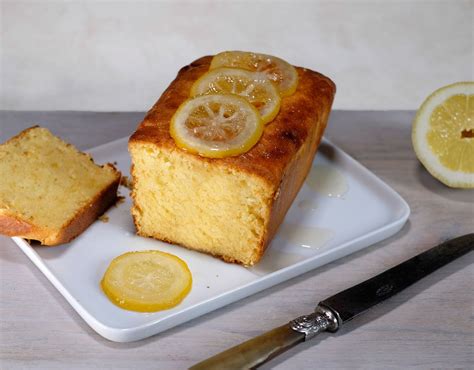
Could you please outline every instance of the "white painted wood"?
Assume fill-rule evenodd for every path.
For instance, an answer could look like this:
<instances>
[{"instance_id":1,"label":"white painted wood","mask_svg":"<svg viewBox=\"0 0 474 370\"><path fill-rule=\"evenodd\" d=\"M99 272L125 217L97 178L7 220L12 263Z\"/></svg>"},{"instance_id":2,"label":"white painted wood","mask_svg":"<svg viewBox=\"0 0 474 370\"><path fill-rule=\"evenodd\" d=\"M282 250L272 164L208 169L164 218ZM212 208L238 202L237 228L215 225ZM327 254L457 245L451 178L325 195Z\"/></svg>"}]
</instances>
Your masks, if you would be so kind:
<instances>
[{"instance_id":1,"label":"white painted wood","mask_svg":"<svg viewBox=\"0 0 474 370\"><path fill-rule=\"evenodd\" d=\"M474 192L448 189L432 178L416 160L410 144L410 128L413 112L363 112L335 111L332 116L326 136L373 171L403 196L411 206L412 213L408 222L399 234L373 246L156 336L136 343L113 343L97 335L75 312L64 299L9 238L0 237L0 368L8 369L181 369L313 309L317 301L374 275L448 238L473 231ZM443 268L346 326L338 334L321 336L313 341L300 345L266 365L264 369L297 369L310 368L329 369L468 368L472 366L474 329L472 320L474 268L472 253ZM109 114L58 112L0 112L0 142L30 124L38 121L82 148L90 147L122 137L133 130L142 114Z\"/></svg>"}]
</instances>

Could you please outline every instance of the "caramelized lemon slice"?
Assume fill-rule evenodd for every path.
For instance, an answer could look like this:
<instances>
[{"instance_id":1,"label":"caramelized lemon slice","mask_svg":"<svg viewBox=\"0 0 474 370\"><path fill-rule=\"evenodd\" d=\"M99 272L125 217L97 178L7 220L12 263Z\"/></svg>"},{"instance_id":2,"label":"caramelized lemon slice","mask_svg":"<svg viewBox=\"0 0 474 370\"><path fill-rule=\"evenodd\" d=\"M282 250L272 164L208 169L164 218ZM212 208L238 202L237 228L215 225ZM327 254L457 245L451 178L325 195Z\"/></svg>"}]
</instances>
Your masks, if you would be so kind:
<instances>
[{"instance_id":1,"label":"caramelized lemon slice","mask_svg":"<svg viewBox=\"0 0 474 370\"><path fill-rule=\"evenodd\" d=\"M238 155L247 151L257 143L263 132L263 124L259 112L245 99L237 95L227 94L229 95L211 94L188 99L180 106L172 118L170 126L170 133L179 147L206 157L219 158Z\"/></svg>"},{"instance_id":2,"label":"caramelized lemon slice","mask_svg":"<svg viewBox=\"0 0 474 370\"><path fill-rule=\"evenodd\" d=\"M196 81L191 89L191 96L214 93L217 94L237 94L247 99L260 113L263 123L267 123L273 120L279 111L281 98L275 86L262 74L235 68L218 68L208 72Z\"/></svg>"},{"instance_id":3,"label":"caramelized lemon slice","mask_svg":"<svg viewBox=\"0 0 474 370\"><path fill-rule=\"evenodd\" d=\"M281 96L289 96L295 92L298 82L298 73L294 67L282 59L269 55L239 51L227 51L215 55L211 63L210 70L222 67L231 67L244 69L255 72L262 72L272 81L276 84Z\"/></svg>"},{"instance_id":4,"label":"caramelized lemon slice","mask_svg":"<svg viewBox=\"0 0 474 370\"><path fill-rule=\"evenodd\" d=\"M113 260L106 271L100 285L104 292L113 303L122 308L129 310L141 312L153 312L172 308L180 303L190 291L192 284L192 275L185 262L176 256L155 250L150 251L130 252L121 255Z\"/></svg>"},{"instance_id":5,"label":"caramelized lemon slice","mask_svg":"<svg viewBox=\"0 0 474 370\"><path fill-rule=\"evenodd\" d=\"M427 98L418 111L413 124L412 135L412 141L417 156L430 173L439 180L450 187L463 188L474 188L474 82L462 82L440 88Z\"/></svg>"}]
</instances>

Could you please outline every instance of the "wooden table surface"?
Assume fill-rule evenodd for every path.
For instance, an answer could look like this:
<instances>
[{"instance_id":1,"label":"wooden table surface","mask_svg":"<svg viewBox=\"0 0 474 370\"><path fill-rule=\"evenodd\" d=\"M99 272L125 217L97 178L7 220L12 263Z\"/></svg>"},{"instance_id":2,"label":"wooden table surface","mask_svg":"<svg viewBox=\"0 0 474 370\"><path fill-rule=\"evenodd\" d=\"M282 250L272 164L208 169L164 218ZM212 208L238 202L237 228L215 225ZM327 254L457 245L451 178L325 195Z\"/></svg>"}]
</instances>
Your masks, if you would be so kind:
<instances>
[{"instance_id":1,"label":"wooden table surface","mask_svg":"<svg viewBox=\"0 0 474 370\"><path fill-rule=\"evenodd\" d=\"M99 336L82 320L59 293L9 238L0 237L0 369L181 369L303 314L311 312L318 301L377 274L449 238L474 231L474 190L450 190L431 177L416 159L411 146L410 129L414 111L334 111L326 134L328 138L367 167L403 196L409 204L412 212L408 222L398 234L384 241L286 282L150 338L132 343L113 343ZM469 253L344 326L338 333L322 335L293 349L268 363L263 369L317 369L473 368L473 336L474 280L473 253ZM2 111L0 115L0 142L34 124L41 124L83 150L130 134L144 113L36 112L16 112Z\"/></svg>"}]
</instances>

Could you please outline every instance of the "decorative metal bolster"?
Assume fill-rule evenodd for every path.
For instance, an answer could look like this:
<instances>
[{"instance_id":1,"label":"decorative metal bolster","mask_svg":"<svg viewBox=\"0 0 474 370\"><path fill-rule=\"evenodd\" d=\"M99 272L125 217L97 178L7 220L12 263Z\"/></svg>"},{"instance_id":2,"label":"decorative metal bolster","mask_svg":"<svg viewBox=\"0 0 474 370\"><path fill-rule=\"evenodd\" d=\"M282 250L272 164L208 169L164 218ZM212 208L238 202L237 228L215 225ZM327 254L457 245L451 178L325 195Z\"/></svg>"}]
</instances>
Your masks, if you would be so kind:
<instances>
[{"instance_id":1,"label":"decorative metal bolster","mask_svg":"<svg viewBox=\"0 0 474 370\"><path fill-rule=\"evenodd\" d=\"M333 332L337 330L339 326L337 318L332 311L322 306L317 306L315 312L308 315L304 315L299 317L295 319L290 322L290 326L292 330L306 334L305 335L305 341L311 339L318 334L323 331L329 331Z\"/></svg>"}]
</instances>

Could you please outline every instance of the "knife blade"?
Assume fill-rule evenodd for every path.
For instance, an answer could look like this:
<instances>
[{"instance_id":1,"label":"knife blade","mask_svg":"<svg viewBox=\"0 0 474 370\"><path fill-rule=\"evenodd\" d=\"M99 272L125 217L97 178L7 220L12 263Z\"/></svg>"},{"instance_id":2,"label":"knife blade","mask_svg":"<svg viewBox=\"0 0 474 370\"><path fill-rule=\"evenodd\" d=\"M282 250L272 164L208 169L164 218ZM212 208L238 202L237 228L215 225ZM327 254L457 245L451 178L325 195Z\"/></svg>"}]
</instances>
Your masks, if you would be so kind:
<instances>
[{"instance_id":1,"label":"knife blade","mask_svg":"<svg viewBox=\"0 0 474 370\"><path fill-rule=\"evenodd\" d=\"M191 367L190 370L237 369L249 369L257 367L299 343L311 339L322 331L336 332L343 324L382 302L441 267L461 256L473 250L474 246L474 232L445 242L422 253L374 277L350 288L336 294L320 302L313 313L301 316L286 324L240 344L199 363Z\"/></svg>"}]
</instances>

